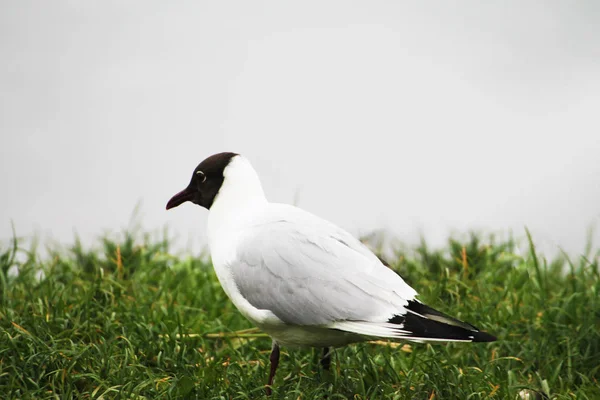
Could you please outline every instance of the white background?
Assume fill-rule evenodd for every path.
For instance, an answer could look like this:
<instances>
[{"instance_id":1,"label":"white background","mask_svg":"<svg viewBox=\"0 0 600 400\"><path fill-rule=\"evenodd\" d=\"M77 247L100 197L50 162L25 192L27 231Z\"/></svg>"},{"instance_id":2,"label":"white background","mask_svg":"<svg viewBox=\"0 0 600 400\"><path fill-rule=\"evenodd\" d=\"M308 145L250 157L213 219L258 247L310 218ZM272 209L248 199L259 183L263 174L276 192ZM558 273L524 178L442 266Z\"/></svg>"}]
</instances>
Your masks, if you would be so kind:
<instances>
[{"instance_id":1,"label":"white background","mask_svg":"<svg viewBox=\"0 0 600 400\"><path fill-rule=\"evenodd\" d=\"M198 251L203 245L207 212L190 204L165 212L166 200L187 185L193 168L204 158L218 151L242 152L253 163L271 200L294 203L338 224L357 235L384 228L401 241L413 243L421 234L434 245L442 244L450 232L465 232L472 229L523 236L525 224L544 248L582 252L588 227L600 222L600 2L592 1L463 2L311 1L295 2L33 1L2 1L0 16L0 182L0 240L11 237L11 220L20 236L37 235L70 244L76 231L89 243L101 233L126 227L136 205L141 202L141 222L148 231L166 226L179 237L179 245Z\"/></svg>"}]
</instances>

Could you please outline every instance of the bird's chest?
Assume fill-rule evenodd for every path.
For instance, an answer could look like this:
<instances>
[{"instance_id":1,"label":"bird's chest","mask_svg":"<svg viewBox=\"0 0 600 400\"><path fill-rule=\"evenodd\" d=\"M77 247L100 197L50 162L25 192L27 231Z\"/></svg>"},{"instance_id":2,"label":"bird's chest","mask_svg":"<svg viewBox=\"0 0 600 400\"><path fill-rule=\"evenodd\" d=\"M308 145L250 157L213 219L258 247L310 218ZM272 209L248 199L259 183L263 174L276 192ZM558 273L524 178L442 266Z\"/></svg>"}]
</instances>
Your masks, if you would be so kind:
<instances>
[{"instance_id":1,"label":"bird's chest","mask_svg":"<svg viewBox=\"0 0 600 400\"><path fill-rule=\"evenodd\" d=\"M239 238L231 235L225 239L213 241L209 240L210 251L214 269L221 285L227 295L241 313L252 322L260 327L264 325L279 325L281 322L271 311L258 309L248 302L240 292L236 283L231 266L236 261L237 255L236 246Z\"/></svg>"},{"instance_id":2,"label":"bird's chest","mask_svg":"<svg viewBox=\"0 0 600 400\"><path fill-rule=\"evenodd\" d=\"M213 267L221 285L228 296L231 299L235 302L234 298L236 297L239 291L238 291L232 271L231 266L237 256L235 243L237 238L229 237L228 240L209 240L209 245Z\"/></svg>"}]
</instances>

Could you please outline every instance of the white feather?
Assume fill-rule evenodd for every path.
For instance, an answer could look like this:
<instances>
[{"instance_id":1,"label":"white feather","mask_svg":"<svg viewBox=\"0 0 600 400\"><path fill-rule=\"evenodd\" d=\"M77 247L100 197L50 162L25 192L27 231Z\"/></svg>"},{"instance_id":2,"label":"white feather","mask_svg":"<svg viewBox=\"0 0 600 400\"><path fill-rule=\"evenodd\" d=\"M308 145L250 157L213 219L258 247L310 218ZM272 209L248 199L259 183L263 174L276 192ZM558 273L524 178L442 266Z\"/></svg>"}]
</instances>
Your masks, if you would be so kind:
<instances>
[{"instance_id":1,"label":"white feather","mask_svg":"<svg viewBox=\"0 0 600 400\"><path fill-rule=\"evenodd\" d=\"M372 252L351 235L337 226L293 206L270 203L266 200L259 178L249 162L240 156L235 156L224 170L224 181L211 207L208 222L208 239L214 267L223 288L240 312L281 344L306 346L337 346L374 337L414 340L446 340L415 337L398 325L386 322L392 317L405 315L405 307L418 294L401 277L382 264Z\"/></svg>"}]
</instances>

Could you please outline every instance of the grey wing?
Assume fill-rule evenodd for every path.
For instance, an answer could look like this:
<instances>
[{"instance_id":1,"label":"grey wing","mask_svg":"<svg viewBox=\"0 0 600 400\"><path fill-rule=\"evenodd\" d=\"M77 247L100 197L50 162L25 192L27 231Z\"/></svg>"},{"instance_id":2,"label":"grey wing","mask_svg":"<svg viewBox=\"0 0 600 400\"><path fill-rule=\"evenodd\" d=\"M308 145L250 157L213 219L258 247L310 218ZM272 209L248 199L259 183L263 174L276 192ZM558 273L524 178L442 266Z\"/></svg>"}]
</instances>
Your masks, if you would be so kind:
<instances>
[{"instance_id":1,"label":"grey wing","mask_svg":"<svg viewBox=\"0 0 600 400\"><path fill-rule=\"evenodd\" d=\"M402 278L386 267L360 242L344 231L328 223L306 225L280 220L251 228L238 245L238 255L231 265L232 275L241 294L256 308L269 310L286 323L305 325L326 325L339 321L363 321L382 322L403 311L408 301L413 299L416 293Z\"/></svg>"}]
</instances>

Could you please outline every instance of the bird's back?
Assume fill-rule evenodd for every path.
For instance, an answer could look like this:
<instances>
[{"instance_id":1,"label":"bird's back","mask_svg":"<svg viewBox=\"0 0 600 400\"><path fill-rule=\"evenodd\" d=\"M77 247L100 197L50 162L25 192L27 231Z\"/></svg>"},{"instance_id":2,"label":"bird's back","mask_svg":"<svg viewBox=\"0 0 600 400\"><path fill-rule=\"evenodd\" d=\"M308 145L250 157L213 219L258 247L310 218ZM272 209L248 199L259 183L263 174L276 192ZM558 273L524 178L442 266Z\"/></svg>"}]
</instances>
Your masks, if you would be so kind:
<instances>
[{"instance_id":1,"label":"bird's back","mask_svg":"<svg viewBox=\"0 0 600 400\"><path fill-rule=\"evenodd\" d=\"M237 231L241 233L235 239L236 257L228 261L236 286L246 300L258 308L270 310L286 323L304 325L326 325L337 321L354 320L371 320L386 321L398 313L417 294L402 278L381 263L373 253L349 233L330 223L296 207L282 204L269 204Z\"/></svg>"}]
</instances>

